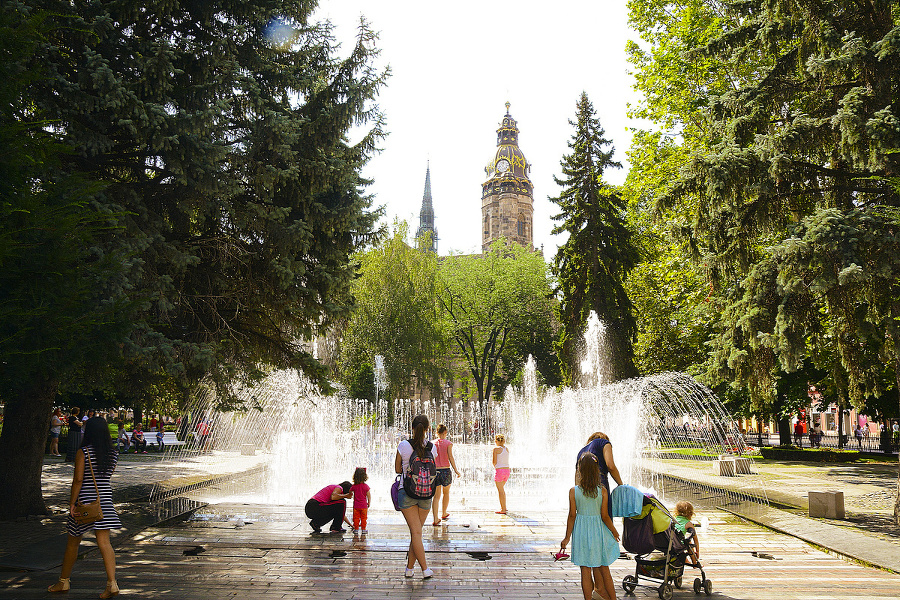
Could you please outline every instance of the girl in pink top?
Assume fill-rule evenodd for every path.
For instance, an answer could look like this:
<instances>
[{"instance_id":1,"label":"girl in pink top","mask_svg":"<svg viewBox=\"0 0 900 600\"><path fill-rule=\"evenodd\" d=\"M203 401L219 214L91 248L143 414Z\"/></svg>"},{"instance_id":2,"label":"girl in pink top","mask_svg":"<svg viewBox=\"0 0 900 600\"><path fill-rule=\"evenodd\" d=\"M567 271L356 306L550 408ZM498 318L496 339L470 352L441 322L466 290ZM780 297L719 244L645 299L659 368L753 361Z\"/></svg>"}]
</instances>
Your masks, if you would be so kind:
<instances>
[{"instance_id":1,"label":"girl in pink top","mask_svg":"<svg viewBox=\"0 0 900 600\"><path fill-rule=\"evenodd\" d=\"M443 424L439 424L437 430L438 439L435 443L436 457L435 461L437 470L435 482L436 486L434 500L432 504L433 520L433 526L441 525L441 521L449 518L448 508L449 500L449 488L452 482L451 466L457 477L461 476L455 463L452 451L452 442L446 439L449 429ZM441 519L438 518L438 504L443 492L443 506Z\"/></svg>"},{"instance_id":2,"label":"girl in pink top","mask_svg":"<svg viewBox=\"0 0 900 600\"><path fill-rule=\"evenodd\" d=\"M363 534L367 534L367 510L371 502L370 486L365 483L368 477L365 468L357 468L354 473L353 478L354 485L349 488L353 495L353 520L352 527L354 532L358 531Z\"/></svg>"}]
</instances>

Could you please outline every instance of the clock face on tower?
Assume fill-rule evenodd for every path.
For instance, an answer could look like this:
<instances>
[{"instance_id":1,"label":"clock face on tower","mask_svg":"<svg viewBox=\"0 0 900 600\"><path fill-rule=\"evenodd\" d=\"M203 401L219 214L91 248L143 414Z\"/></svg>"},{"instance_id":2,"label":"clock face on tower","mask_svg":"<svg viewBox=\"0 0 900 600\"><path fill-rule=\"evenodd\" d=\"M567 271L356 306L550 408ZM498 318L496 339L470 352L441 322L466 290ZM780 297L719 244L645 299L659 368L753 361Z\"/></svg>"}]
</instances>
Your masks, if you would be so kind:
<instances>
[{"instance_id":1,"label":"clock face on tower","mask_svg":"<svg viewBox=\"0 0 900 600\"><path fill-rule=\"evenodd\" d=\"M508 171L510 167L509 161L505 159L500 159L497 163L496 167L498 172L503 173Z\"/></svg>"}]
</instances>

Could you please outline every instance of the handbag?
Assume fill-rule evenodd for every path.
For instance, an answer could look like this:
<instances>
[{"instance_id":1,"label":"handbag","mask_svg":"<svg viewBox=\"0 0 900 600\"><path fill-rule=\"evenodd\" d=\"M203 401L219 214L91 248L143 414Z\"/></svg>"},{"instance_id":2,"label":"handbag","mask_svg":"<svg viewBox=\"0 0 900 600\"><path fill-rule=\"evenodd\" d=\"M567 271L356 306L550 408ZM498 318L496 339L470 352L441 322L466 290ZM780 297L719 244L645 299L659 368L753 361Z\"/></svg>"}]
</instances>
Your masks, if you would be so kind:
<instances>
[{"instance_id":1,"label":"handbag","mask_svg":"<svg viewBox=\"0 0 900 600\"><path fill-rule=\"evenodd\" d=\"M76 523L81 524L90 524L98 521L104 518L99 498L99 492L92 462L85 447L85 459L89 464L96 493L96 500L85 504L76 503L72 512L72 516Z\"/></svg>"},{"instance_id":2,"label":"handbag","mask_svg":"<svg viewBox=\"0 0 900 600\"><path fill-rule=\"evenodd\" d=\"M394 507L396 511L400 511L399 491L402 485L402 474L398 474L397 477L391 487L391 497Z\"/></svg>"}]
</instances>

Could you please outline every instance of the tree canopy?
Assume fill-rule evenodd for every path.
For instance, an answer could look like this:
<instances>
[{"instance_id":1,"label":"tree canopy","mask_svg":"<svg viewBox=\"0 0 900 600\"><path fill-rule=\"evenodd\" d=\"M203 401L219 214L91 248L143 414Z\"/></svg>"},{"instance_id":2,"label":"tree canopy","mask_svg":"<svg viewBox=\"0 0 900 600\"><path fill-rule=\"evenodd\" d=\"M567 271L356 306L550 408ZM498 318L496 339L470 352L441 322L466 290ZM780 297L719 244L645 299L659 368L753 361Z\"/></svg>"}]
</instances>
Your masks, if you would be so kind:
<instances>
[{"instance_id":1,"label":"tree canopy","mask_svg":"<svg viewBox=\"0 0 900 600\"><path fill-rule=\"evenodd\" d=\"M437 298L437 255L410 246L406 241L409 227L404 223L396 223L393 235L372 249L358 255L360 274L353 287L356 305L341 338L342 379L350 385L356 379L355 374L361 368L371 374L375 355L384 355L385 371L390 385L388 392L393 397L408 393L411 384L416 383L433 391L441 391L443 375L447 374L446 354L449 342Z\"/></svg>"},{"instance_id":2,"label":"tree canopy","mask_svg":"<svg viewBox=\"0 0 900 600\"><path fill-rule=\"evenodd\" d=\"M583 332L590 312L594 311L606 325L611 339L612 378L616 380L637 376L633 360L633 340L637 331L632 305L622 282L638 263L640 256L631 231L626 225L626 203L621 192L602 180L605 169L622 167L613 158L614 151L586 94L582 93L577 103L575 121L568 121L576 130L568 144L573 153L564 156L561 162L563 177L554 179L563 188L559 196L549 199L561 209L553 218L560 222L553 229L554 234L566 232L570 235L554 256L553 269L561 294L559 309L562 328L559 345L566 382L572 383L576 377Z\"/></svg>"},{"instance_id":3,"label":"tree canopy","mask_svg":"<svg viewBox=\"0 0 900 600\"><path fill-rule=\"evenodd\" d=\"M46 232L38 250L51 261L43 267L47 276L65 279L55 306L71 307L54 318L87 328L91 322L77 319L79 310L105 325L117 322L102 316L122 305L132 311L117 339L98 335L108 356L81 373L106 379L130 372L134 381L157 381L160 375L189 385L202 379L220 383L220 397L227 400L232 379L256 377L270 367L299 368L318 379L326 372L300 342L348 315L353 303L350 286L356 270L349 257L369 240L380 212L372 209L360 171L382 137L381 116L374 100L387 75L374 69L375 35L361 22L356 43L342 57L328 24L309 20L316 2L73 3L55 0L32 0L3 7L14 25L36 18L43 25L38 35L12 25L4 42L23 51L3 54L3 71L19 75L24 101L11 117L13 127L39 121L42 134L68 149L51 160L39 160L25 179L32 190L50 190L58 181L79 191L57 211L46 198L10 190L3 209L25 215L29 203L46 203L28 218L66 219L58 244ZM36 404L25 394L10 393L0 449L0 481L18 481L10 431L40 438L46 429L51 399L68 371L62 367L41 387L42 401ZM52 300L53 289L36 290L26 280L29 265L19 261L17 301L30 297ZM42 503L14 501L12 493L3 499L8 515L43 511ZM8 313L0 330L17 330ZM84 227L84 223L101 223L102 229ZM347 141L352 128L357 142Z\"/></svg>"},{"instance_id":4,"label":"tree canopy","mask_svg":"<svg viewBox=\"0 0 900 600\"><path fill-rule=\"evenodd\" d=\"M438 298L449 323L448 327L460 360L468 370L479 401L493 398L496 392L502 392L508 383L523 368L527 355L523 351L530 346L547 346L552 334L552 284L547 265L541 255L501 238L486 252L480 255L462 255L445 257L440 264ZM552 374L551 365L538 361L538 370ZM546 353L536 353L536 361L541 355L556 361Z\"/></svg>"},{"instance_id":5,"label":"tree canopy","mask_svg":"<svg viewBox=\"0 0 900 600\"><path fill-rule=\"evenodd\" d=\"M775 405L788 374L809 370L825 372L838 401L850 400L861 409L866 399L883 393L886 380L898 387L900 349L895 343L899 316L896 212L900 198L890 183L900 167L900 40L900 13L896 2L884 0L863 4L809 4L786 0L726 2L699 0L676 4L654 0L631 0L632 18L646 45L632 44L630 57L639 70L638 83L647 96L640 110L656 122L657 131L636 138L645 145L638 155L652 155L654 149L676 146L665 165L672 180L655 194L657 216L674 219L673 230L685 240L697 262L704 266L712 288L711 301L721 315L711 336L705 375L709 382L747 389L755 408L767 412ZM894 376L885 378L885 364Z\"/></svg>"}]
</instances>

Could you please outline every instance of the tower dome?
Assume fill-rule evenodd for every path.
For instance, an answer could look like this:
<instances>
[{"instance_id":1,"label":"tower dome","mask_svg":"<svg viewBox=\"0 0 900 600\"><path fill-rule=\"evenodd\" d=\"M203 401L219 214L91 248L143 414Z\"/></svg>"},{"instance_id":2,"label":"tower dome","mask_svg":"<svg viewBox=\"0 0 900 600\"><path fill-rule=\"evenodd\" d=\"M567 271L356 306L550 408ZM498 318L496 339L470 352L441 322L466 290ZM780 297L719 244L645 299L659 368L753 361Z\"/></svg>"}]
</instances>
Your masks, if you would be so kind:
<instances>
[{"instance_id":1,"label":"tower dome","mask_svg":"<svg viewBox=\"0 0 900 600\"><path fill-rule=\"evenodd\" d=\"M509 112L510 103L506 102L506 113L497 131L497 147L493 157L485 168L487 178L482 185L482 200L483 226L482 247L485 251L494 240L502 236L527 248L532 249L533 186L528 176L531 167L518 145L519 130L516 122Z\"/></svg>"}]
</instances>

